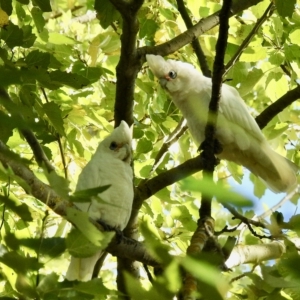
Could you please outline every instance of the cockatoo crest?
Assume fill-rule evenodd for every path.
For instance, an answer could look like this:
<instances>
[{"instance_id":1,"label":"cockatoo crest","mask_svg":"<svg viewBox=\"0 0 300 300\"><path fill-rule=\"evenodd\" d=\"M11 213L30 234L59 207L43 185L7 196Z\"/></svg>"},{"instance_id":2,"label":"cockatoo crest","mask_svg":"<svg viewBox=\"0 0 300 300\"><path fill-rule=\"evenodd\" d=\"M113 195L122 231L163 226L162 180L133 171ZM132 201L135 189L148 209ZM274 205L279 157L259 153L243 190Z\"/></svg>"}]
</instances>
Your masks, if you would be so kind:
<instances>
[{"instance_id":1,"label":"cockatoo crest","mask_svg":"<svg viewBox=\"0 0 300 300\"><path fill-rule=\"evenodd\" d=\"M151 55L145 55L150 68L156 77L160 79L160 84L169 92L173 94L179 94L177 93L183 94L189 90L190 84L193 81L191 80L194 76L196 78L199 74L192 64L180 61L177 61L170 59L166 61L161 56Z\"/></svg>"}]
</instances>

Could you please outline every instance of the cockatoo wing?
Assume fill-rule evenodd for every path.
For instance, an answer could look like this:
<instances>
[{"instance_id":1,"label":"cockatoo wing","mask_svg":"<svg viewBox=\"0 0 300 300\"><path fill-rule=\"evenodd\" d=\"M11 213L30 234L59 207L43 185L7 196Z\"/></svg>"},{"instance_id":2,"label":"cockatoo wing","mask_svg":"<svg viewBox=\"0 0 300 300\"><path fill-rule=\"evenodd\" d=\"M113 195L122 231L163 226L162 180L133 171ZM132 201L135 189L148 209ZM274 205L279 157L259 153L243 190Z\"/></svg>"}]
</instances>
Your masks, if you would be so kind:
<instances>
[{"instance_id":1,"label":"cockatoo wing","mask_svg":"<svg viewBox=\"0 0 300 300\"><path fill-rule=\"evenodd\" d=\"M110 185L111 186L97 197L92 197L91 202L83 203L73 203L81 210L87 212L92 219L99 220L116 229L123 230L126 226L129 220L131 213L133 197L133 176L132 169L130 165L131 159L131 145L132 133L126 122L122 121L119 127L117 128L107 137L100 143L95 153L92 157L79 176L76 191L84 190L101 186ZM91 257L85 258L80 258L72 257L70 265L66 275L67 280L78 280L83 281L90 280L97 260L102 256L102 250Z\"/></svg>"},{"instance_id":2,"label":"cockatoo wing","mask_svg":"<svg viewBox=\"0 0 300 300\"><path fill-rule=\"evenodd\" d=\"M216 129L216 137L222 145L223 150L219 157L243 165L256 175L262 178L272 190L276 192L289 190L297 184L296 173L297 167L291 162L278 154L271 149L255 121L249 112L243 100L236 89L223 83L221 95L218 118ZM172 60L164 60L161 56L151 55L145 55L150 68L154 74L159 79L161 84L170 94L174 103L181 111L186 120L191 133L198 144L202 143L204 139L204 132L207 121L208 110L212 87L211 79L205 77L200 73L190 64L184 62Z\"/></svg>"}]
</instances>

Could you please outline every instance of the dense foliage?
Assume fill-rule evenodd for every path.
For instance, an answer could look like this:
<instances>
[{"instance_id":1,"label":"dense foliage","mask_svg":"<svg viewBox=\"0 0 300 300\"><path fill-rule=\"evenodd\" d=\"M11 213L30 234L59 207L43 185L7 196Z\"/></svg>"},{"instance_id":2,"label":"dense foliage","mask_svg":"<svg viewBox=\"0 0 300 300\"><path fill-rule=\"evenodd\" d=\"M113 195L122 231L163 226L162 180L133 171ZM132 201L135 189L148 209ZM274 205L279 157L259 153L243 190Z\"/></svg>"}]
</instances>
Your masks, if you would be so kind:
<instances>
[{"instance_id":1,"label":"dense foliage","mask_svg":"<svg viewBox=\"0 0 300 300\"><path fill-rule=\"evenodd\" d=\"M223 161L215 168L214 177L216 185L202 178L201 166L197 167L198 148L186 129L180 113L157 82L145 62L145 54L157 54L193 63L207 76L211 75L219 29L217 12L222 8L222 0L165 0L158 1L94 0L0 0L0 192L1 235L0 254L0 296L9 299L107 299L114 299L119 291L134 299L172 299L181 289L183 296L191 287L181 281L189 274L197 281L199 294L209 299L300 299L298 246L299 215L282 215L277 207L269 211L270 201L263 206L267 213L260 217L249 199L232 191L232 186L241 185L250 199L275 198L273 194L263 198L266 191L264 183L235 164ZM233 2L228 41L225 57L225 80L239 91L272 147L299 166L299 133L300 63L300 0L238 0ZM142 242L130 248L130 244L116 242L107 251L118 255L118 286L116 282L116 258L108 256L101 269L99 278L82 283L64 281L64 277L71 253L82 257L99 249L99 235L103 248L111 238L111 234L100 234L84 215L81 220L69 206L79 173L94 152L98 143L123 119L134 126L134 166L136 190L132 217L125 236ZM207 246L201 255L185 256L199 219L199 209L203 195L213 198L212 215L217 236L208 238L214 246ZM219 269L225 264L220 257L222 247L229 236L237 238L232 243L245 246L232 250L235 255L227 265L231 271ZM299 197L298 191L292 191L285 200L297 205ZM67 218L83 232L88 228L90 233L70 232L71 226Z\"/></svg>"}]
</instances>

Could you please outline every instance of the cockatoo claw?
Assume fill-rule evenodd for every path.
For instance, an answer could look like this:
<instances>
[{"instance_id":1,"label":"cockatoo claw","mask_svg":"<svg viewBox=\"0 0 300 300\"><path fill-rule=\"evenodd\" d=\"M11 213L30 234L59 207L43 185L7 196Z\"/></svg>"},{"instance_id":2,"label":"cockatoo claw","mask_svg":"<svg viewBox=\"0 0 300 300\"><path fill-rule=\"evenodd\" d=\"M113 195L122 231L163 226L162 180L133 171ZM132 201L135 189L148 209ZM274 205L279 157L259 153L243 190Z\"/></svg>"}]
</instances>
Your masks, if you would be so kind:
<instances>
[{"instance_id":1,"label":"cockatoo claw","mask_svg":"<svg viewBox=\"0 0 300 300\"><path fill-rule=\"evenodd\" d=\"M97 223L101 225L103 227L104 231L115 231L117 230L116 227L108 225L107 223L101 220L97 220Z\"/></svg>"}]
</instances>

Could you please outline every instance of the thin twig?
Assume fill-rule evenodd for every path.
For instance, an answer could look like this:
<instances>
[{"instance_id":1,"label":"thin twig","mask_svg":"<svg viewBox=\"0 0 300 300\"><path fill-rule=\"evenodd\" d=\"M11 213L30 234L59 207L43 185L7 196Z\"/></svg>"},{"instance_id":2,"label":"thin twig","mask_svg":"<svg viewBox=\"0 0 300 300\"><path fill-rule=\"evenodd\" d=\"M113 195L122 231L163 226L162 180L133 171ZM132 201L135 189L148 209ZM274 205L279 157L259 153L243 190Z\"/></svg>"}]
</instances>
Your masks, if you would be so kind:
<instances>
[{"instance_id":1,"label":"thin twig","mask_svg":"<svg viewBox=\"0 0 300 300\"><path fill-rule=\"evenodd\" d=\"M197 38L195 38L191 43L199 62L201 70L204 76L209 77L211 77L211 72L208 66L207 62L206 57ZM179 13L184 21L187 28L188 29L193 27L193 24L189 16L183 0L176 0Z\"/></svg>"},{"instance_id":2,"label":"thin twig","mask_svg":"<svg viewBox=\"0 0 300 300\"><path fill-rule=\"evenodd\" d=\"M61 137L57 132L56 134L56 139L58 143L59 147L59 149L63 166L64 171L65 179L68 179L68 175L66 162L64 153L63 148L61 141ZM41 88L42 92L46 102L49 103L48 97L46 93L44 88Z\"/></svg>"},{"instance_id":3,"label":"thin twig","mask_svg":"<svg viewBox=\"0 0 300 300\"><path fill-rule=\"evenodd\" d=\"M23 117L20 113L20 109L19 108L12 100L5 89L2 87L0 87L0 98L2 103L11 115L22 120L21 124L23 125L21 127L19 124L18 128L28 143L32 150L37 163L41 167L45 166L48 171L49 172L54 171L54 168L48 159L43 150L39 142L34 134L28 127Z\"/></svg>"},{"instance_id":4,"label":"thin twig","mask_svg":"<svg viewBox=\"0 0 300 300\"><path fill-rule=\"evenodd\" d=\"M238 60L255 35L259 29L263 24L272 14L275 8L275 6L272 1L260 19L258 19L255 25L251 31L242 43L237 51L225 67L225 70L224 75L228 73L228 72Z\"/></svg>"},{"instance_id":5,"label":"thin twig","mask_svg":"<svg viewBox=\"0 0 300 300\"><path fill-rule=\"evenodd\" d=\"M155 161L152 168L152 172L157 168L165 154L168 150L170 146L176 142L184 133L187 129L188 128L186 124L186 122L184 118L182 118L174 130L168 137L166 141L164 142L155 158Z\"/></svg>"},{"instance_id":6,"label":"thin twig","mask_svg":"<svg viewBox=\"0 0 300 300\"><path fill-rule=\"evenodd\" d=\"M267 228L265 224L261 222L251 219L247 218L241 214L236 211L231 205L227 203L223 203L223 205L236 219L240 220L244 223L247 224L251 224L257 227L266 228Z\"/></svg>"}]
</instances>

